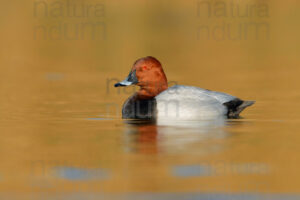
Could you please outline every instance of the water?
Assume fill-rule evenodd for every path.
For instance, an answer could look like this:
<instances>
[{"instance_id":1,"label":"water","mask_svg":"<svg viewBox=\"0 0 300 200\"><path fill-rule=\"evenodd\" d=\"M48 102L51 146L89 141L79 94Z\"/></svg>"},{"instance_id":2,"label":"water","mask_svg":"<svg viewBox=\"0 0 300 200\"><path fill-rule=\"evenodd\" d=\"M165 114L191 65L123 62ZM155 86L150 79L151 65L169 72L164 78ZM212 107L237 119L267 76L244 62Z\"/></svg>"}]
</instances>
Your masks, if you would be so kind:
<instances>
[{"instance_id":1,"label":"water","mask_svg":"<svg viewBox=\"0 0 300 200\"><path fill-rule=\"evenodd\" d=\"M299 77L299 47L298 4L267 2L269 17L256 15L238 19L222 16L197 16L196 3L181 1L145 2L135 1L125 2L105 2L106 15L74 18L65 16L53 17L34 16L34 3L17 3L13 2L2 5L0 24L3 28L0 34L1 45L0 58L0 155L0 199L7 199L165 199L299 199L299 132L300 112ZM147 55L155 56L162 62L170 84L185 84L225 92L247 100L256 100L256 104L243 111L241 119L194 122L190 121L160 126L148 123L121 120L121 105L137 88L114 88L112 84L125 78L133 62L138 58ZM48 31L50 25L56 25L60 21L73 25L80 22L104 22L107 26L106 39L100 38L96 40L89 38L72 40L64 39L34 38L34 27L44 25ZM251 22L260 23L265 22L270 25L270 38L250 38L250 31L247 39L232 40L228 38L197 38L197 29L208 23L211 29L224 23L234 29L238 24ZM247 1L249 6L258 1ZM42 13L44 8L38 7L38 12ZM97 1L90 1L94 6ZM240 9L245 9L241 3Z\"/></svg>"}]
</instances>

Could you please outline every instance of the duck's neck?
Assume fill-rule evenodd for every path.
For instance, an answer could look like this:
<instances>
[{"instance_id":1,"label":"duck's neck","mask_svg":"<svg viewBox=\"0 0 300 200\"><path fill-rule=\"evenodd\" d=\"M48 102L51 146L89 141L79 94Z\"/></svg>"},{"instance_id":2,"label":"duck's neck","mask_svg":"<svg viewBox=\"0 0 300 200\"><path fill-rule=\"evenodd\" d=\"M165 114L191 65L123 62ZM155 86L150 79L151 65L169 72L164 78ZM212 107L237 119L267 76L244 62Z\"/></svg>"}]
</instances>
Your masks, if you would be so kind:
<instances>
[{"instance_id":1,"label":"duck's neck","mask_svg":"<svg viewBox=\"0 0 300 200\"><path fill-rule=\"evenodd\" d=\"M158 84L154 86L154 85L141 86L140 89L137 93L138 98L141 99L151 99L153 98L168 88L168 84L166 83L162 83L164 84Z\"/></svg>"}]
</instances>

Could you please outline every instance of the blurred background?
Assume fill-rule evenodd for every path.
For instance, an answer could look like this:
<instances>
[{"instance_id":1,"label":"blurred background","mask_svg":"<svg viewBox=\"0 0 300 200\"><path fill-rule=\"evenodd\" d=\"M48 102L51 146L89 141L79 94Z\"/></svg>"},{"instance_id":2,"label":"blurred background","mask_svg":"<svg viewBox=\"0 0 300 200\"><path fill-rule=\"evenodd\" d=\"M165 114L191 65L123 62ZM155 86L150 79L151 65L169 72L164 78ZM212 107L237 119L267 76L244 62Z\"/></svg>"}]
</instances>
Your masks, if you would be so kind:
<instances>
[{"instance_id":1,"label":"blurred background","mask_svg":"<svg viewBox=\"0 0 300 200\"><path fill-rule=\"evenodd\" d=\"M299 198L299 158L300 86L299 82L300 22L300 4L297 0L280 1L258 0L161 0L132 0L128 1L114 0L38 0L20 1L13 0L0 2L0 153L0 199L177 199L265 199ZM152 125L130 125L121 120L122 103L138 88L113 88L114 83L125 78L136 59L150 55L160 60L167 75L170 85L178 84L195 86L228 93L249 100L256 100L256 104L243 113L243 119L229 120L216 124L185 128L163 127Z\"/></svg>"}]
</instances>

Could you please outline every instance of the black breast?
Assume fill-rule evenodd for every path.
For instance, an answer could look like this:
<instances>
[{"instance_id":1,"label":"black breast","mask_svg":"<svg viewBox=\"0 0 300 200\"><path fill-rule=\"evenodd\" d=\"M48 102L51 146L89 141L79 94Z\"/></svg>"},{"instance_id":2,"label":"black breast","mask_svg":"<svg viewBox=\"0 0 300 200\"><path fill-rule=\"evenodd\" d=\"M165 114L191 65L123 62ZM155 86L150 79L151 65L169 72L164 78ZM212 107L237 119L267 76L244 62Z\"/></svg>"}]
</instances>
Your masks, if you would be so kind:
<instances>
[{"instance_id":1,"label":"black breast","mask_svg":"<svg viewBox=\"0 0 300 200\"><path fill-rule=\"evenodd\" d=\"M136 99L136 96L132 96L124 103L122 111L122 118L125 119L154 119L156 114L156 101L154 98L145 100L140 100Z\"/></svg>"}]
</instances>

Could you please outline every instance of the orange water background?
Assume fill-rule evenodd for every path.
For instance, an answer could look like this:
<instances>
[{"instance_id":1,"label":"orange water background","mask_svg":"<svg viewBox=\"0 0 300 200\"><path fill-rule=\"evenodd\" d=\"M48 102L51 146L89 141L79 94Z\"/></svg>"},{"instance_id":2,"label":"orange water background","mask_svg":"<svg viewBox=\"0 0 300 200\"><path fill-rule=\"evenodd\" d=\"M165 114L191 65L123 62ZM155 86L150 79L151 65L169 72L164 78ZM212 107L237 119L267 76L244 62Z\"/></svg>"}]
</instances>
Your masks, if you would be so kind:
<instances>
[{"instance_id":1,"label":"orange water background","mask_svg":"<svg viewBox=\"0 0 300 200\"><path fill-rule=\"evenodd\" d=\"M299 2L294 0L284 1L222 1L227 7L233 2L241 11L263 3L267 6L267 16L249 16L243 17L198 15L198 1L167 0L163 1L84 1L84 5L100 5L102 14L96 17L91 10L90 17L44 16L45 5L51 11L51 2L67 2L63 1L48 1L43 5L36 6L37 1L4 1L0 3L0 135L0 191L4 199L44 199L38 194L45 193L51 195L75 192L119 194L142 192L153 193L176 192L213 192L238 193L242 192L291 194L299 192L299 143L300 101L299 59L300 45ZM169 81L173 83L197 86L213 90L226 92L245 99L256 100L256 104L243 112L243 119L226 121L225 125L200 134L189 134L189 130L181 129L175 136L157 126L130 126L121 120L120 111L122 103L136 88L114 89L113 83L124 78L135 60L146 55L155 56L161 61ZM252 32L247 32L249 38L235 40L198 37L199 27L205 25L211 30L224 24L230 26L232 31L242 23L265 23L269 28L269 35L262 31L262 37L255 38ZM58 40L43 36L36 28L42 25L47 31L61 23L73 26L84 22L105 24L95 39L89 37L71 40L63 37ZM93 171L101 169L106 176L98 178L74 179L56 174L61 167L83 170L94 177ZM200 166L204 165L216 170L213 174L182 177L173 171L179 166ZM254 173L236 171L233 167L250 165L259 166ZM217 1L210 1L209 5L213 7Z\"/></svg>"}]
</instances>

